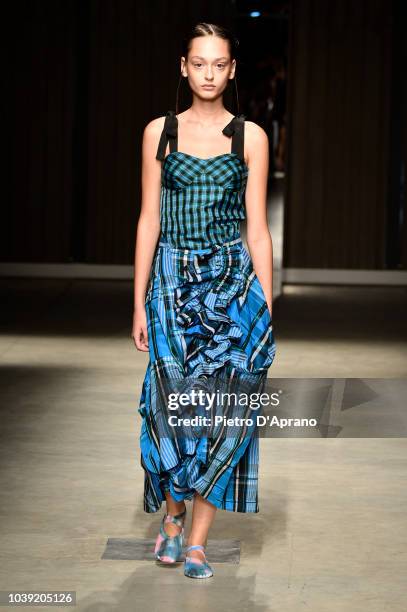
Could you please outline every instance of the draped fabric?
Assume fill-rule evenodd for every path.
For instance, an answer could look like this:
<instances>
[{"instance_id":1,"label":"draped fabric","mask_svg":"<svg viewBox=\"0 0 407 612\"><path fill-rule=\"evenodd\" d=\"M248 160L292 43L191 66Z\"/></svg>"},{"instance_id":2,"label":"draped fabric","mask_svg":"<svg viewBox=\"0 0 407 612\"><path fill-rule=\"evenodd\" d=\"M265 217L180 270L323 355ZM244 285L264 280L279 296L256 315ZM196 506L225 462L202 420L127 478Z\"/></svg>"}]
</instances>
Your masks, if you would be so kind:
<instances>
[{"instance_id":1,"label":"draped fabric","mask_svg":"<svg viewBox=\"0 0 407 612\"><path fill-rule=\"evenodd\" d=\"M154 258L145 299L148 333L149 361L143 383L138 411L142 418L140 441L141 463L144 470L144 511L151 512L159 511L167 489L176 500L191 499L196 491L220 509L241 512L258 512L258 470L259 448L256 428L243 424L232 429L221 426L209 435L205 428L196 427L186 435L169 435L164 423L168 414L168 390L214 389L218 387L256 393L262 390L268 369L273 362L276 349L271 318L261 285L253 267L251 258L240 238L238 220L246 217L242 196L249 169L243 159L244 119L238 115L224 129L225 134L232 137L232 152L204 159L176 151L177 124L175 115L169 110L156 156L163 161L160 219L161 235ZM214 403L211 414L237 414L238 408L228 409L223 402ZM173 144L169 154L163 158L168 139ZM201 406L194 411L205 413Z\"/></svg>"}]
</instances>

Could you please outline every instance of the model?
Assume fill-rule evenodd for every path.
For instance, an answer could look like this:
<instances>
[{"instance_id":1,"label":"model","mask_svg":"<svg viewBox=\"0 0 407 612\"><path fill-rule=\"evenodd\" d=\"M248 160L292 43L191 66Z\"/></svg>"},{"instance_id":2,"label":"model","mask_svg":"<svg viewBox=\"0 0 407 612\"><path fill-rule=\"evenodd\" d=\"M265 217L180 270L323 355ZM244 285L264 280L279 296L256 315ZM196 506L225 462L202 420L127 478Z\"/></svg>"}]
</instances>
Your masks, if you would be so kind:
<instances>
[{"instance_id":1,"label":"model","mask_svg":"<svg viewBox=\"0 0 407 612\"><path fill-rule=\"evenodd\" d=\"M204 435L168 436L159 428L167 396L163 390L170 380L188 387L216 380L241 381L253 388L261 388L276 351L272 325L272 243L267 220L268 138L263 129L240 114L233 115L224 108L223 95L229 80L233 79L238 104L236 80L236 54L238 42L224 27L200 22L184 42L180 81L186 79L192 94L192 104L187 110L178 113L178 91L175 111L153 120L145 127L142 145L142 202L136 237L135 264L133 338L138 351L149 351L149 361L141 392L139 412L142 417L140 441L142 466L144 470L144 510L150 513L158 511L165 500L166 506L155 545L155 558L164 564L181 560L186 512L185 500L192 500L192 521L184 564L184 575L194 578L206 578L214 575L205 554L208 534L217 509L238 512L258 512L258 437L243 425L235 427L233 435L226 435L223 425L215 438ZM240 236L240 221L247 218L247 251Z\"/></svg>"}]
</instances>

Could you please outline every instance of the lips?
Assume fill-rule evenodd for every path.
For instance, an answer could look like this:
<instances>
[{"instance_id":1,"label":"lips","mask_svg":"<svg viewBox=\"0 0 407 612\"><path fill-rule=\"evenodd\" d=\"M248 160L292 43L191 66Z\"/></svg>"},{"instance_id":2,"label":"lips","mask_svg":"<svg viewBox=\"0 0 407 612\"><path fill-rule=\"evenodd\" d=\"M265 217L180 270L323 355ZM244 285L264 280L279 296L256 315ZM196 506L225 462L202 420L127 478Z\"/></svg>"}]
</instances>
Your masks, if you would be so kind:
<instances>
[{"instance_id":1,"label":"lips","mask_svg":"<svg viewBox=\"0 0 407 612\"><path fill-rule=\"evenodd\" d=\"M205 86L201 86L205 89L213 89L216 87L212 85L203 85Z\"/></svg>"}]
</instances>

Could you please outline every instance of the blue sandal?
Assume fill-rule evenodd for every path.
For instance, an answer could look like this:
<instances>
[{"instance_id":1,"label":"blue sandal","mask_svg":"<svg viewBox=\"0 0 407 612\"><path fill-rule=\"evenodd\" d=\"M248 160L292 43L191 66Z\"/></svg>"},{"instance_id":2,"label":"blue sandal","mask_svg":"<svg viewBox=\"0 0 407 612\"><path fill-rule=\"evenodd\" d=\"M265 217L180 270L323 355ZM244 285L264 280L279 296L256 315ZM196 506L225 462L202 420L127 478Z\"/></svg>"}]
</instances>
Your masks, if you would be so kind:
<instances>
[{"instance_id":1,"label":"blue sandal","mask_svg":"<svg viewBox=\"0 0 407 612\"><path fill-rule=\"evenodd\" d=\"M184 525L186 514L186 507L183 512L177 515L165 514L162 520L159 533L156 540L154 551L155 558L163 563L171 564L182 560L182 550L184 538ZM172 523L181 528L181 532L175 536L171 536L165 531L164 524L166 523Z\"/></svg>"},{"instance_id":2,"label":"blue sandal","mask_svg":"<svg viewBox=\"0 0 407 612\"><path fill-rule=\"evenodd\" d=\"M207 578L213 576L213 571L206 559L204 550L204 546L200 545L192 545L187 547L184 565L184 575L191 578L196 578L200 579ZM189 556L187 553L191 550L198 550L198 549L203 551L205 560L203 561L197 558Z\"/></svg>"}]
</instances>

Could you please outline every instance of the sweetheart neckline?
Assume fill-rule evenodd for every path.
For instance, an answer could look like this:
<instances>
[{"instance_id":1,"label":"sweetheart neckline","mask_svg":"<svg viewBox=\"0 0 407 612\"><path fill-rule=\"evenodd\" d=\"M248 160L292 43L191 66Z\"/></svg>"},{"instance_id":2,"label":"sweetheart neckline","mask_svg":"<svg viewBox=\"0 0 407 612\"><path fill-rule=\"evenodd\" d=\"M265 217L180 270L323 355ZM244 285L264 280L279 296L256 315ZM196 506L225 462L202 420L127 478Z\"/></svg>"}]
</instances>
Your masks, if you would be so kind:
<instances>
[{"instance_id":1,"label":"sweetheart neckline","mask_svg":"<svg viewBox=\"0 0 407 612\"><path fill-rule=\"evenodd\" d=\"M249 172L249 167L246 162L241 160L238 156L236 152L228 152L209 157L210 158L204 158L193 155L179 151L173 151L169 153L164 157L164 162L170 156L175 154L179 154L185 157L190 157L190 158L205 162L210 161L226 156L236 156L242 163L246 168Z\"/></svg>"}]
</instances>

